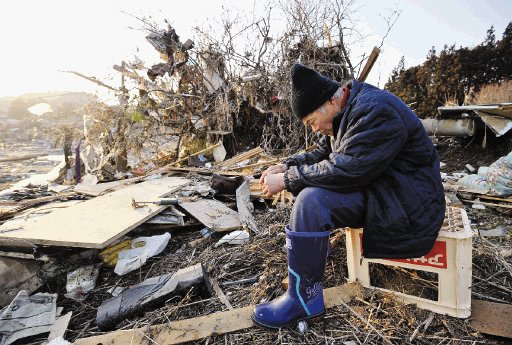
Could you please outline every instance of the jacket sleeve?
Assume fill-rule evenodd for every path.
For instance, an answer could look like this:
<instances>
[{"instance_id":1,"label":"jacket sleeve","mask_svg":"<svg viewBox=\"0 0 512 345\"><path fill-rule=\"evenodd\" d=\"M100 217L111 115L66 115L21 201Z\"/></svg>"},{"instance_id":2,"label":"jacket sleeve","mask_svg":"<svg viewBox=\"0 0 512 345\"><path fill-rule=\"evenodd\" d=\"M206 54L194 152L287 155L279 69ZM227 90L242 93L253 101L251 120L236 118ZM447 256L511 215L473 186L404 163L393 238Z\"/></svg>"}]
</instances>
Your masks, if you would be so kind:
<instances>
[{"instance_id":1,"label":"jacket sleeve","mask_svg":"<svg viewBox=\"0 0 512 345\"><path fill-rule=\"evenodd\" d=\"M288 158L283 162L289 167L294 166L311 165L320 162L325 159L328 159L330 149L328 146L327 137L323 136L319 141L316 148L313 151L300 154L293 155Z\"/></svg>"},{"instance_id":2,"label":"jacket sleeve","mask_svg":"<svg viewBox=\"0 0 512 345\"><path fill-rule=\"evenodd\" d=\"M407 138L407 131L400 114L389 105L384 102L365 102L365 104L352 108L347 129L336 151L332 153L326 158L319 162L298 166L291 166L284 175L286 189L296 195L303 189L307 187L318 187L337 192L350 192L367 186L385 171L402 148Z\"/></svg>"}]
</instances>

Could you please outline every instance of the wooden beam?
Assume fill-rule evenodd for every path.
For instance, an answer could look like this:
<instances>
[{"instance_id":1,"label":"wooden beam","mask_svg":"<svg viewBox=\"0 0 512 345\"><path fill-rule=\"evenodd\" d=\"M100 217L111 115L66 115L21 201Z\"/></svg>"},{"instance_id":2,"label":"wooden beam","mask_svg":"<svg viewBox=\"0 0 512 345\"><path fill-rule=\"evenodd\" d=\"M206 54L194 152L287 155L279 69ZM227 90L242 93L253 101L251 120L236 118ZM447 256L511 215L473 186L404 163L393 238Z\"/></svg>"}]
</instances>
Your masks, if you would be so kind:
<instances>
[{"instance_id":1,"label":"wooden beam","mask_svg":"<svg viewBox=\"0 0 512 345\"><path fill-rule=\"evenodd\" d=\"M510 198L508 199L495 197L484 195L480 195L482 196L478 196L478 198L483 199L496 201L507 202L512 203L512 199Z\"/></svg>"},{"instance_id":2,"label":"wooden beam","mask_svg":"<svg viewBox=\"0 0 512 345\"><path fill-rule=\"evenodd\" d=\"M226 296L218 284L217 280L212 278L210 279L209 280L210 284L212 287L215 293L219 299L228 309L232 310L233 308Z\"/></svg>"},{"instance_id":3,"label":"wooden beam","mask_svg":"<svg viewBox=\"0 0 512 345\"><path fill-rule=\"evenodd\" d=\"M358 79L359 82L364 82L378 57L380 53L380 49L378 47L374 47Z\"/></svg>"},{"instance_id":4,"label":"wooden beam","mask_svg":"<svg viewBox=\"0 0 512 345\"><path fill-rule=\"evenodd\" d=\"M213 335L218 335L250 328L254 326L251 316L254 306L247 306L247 307L230 310L189 319L169 322L171 323L135 329L118 331L88 338L77 339L73 345L94 345L107 344L111 345L132 344L149 345L158 344L162 345L166 344L178 344L186 342L201 340ZM350 283L324 290L324 297L326 308L330 308L347 303L354 297L361 295L362 289L360 285L355 283Z\"/></svg>"},{"instance_id":5,"label":"wooden beam","mask_svg":"<svg viewBox=\"0 0 512 345\"><path fill-rule=\"evenodd\" d=\"M478 331L482 333L494 335L508 338L512 338L512 305L510 304L489 302L480 300L472 300L472 306L471 325Z\"/></svg>"}]
</instances>

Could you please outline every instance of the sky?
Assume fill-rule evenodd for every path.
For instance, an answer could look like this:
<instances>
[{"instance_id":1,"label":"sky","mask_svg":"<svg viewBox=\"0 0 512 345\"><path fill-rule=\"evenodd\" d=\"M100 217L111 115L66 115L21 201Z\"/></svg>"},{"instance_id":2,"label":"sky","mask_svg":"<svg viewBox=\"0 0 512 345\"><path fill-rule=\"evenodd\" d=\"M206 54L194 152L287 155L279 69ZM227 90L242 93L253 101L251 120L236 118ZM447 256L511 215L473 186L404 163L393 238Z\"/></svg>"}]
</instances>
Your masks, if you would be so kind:
<instances>
[{"instance_id":1,"label":"sky","mask_svg":"<svg viewBox=\"0 0 512 345\"><path fill-rule=\"evenodd\" d=\"M72 70L95 77L115 86L119 86L119 74L112 69L113 65L125 60L131 61L136 54L149 66L160 61L156 51L145 39L146 32L140 29L142 25L138 17L150 17L161 24L167 18L175 28L183 42L188 38L194 39L194 26L200 26L228 9L248 13L254 9L254 0L225 0L221 1L205 0L181 1L159 0L90 0L86 1L54 0L0 0L0 96L15 96L29 92L64 91L83 91L104 95L104 90L95 84L63 71ZM483 41L489 28L494 25L498 40L512 17L512 0L356 0L360 8L357 13L359 29L369 35L365 45L353 50L355 55L359 49L369 53L375 43L381 41L387 26L382 18L392 9L399 8L401 14L385 41L380 57L367 79L372 84L383 87L392 69L397 66L401 56L405 57L406 68L423 62L432 45L439 51L445 44L471 47ZM279 24L280 18L273 17L271 22Z\"/></svg>"}]
</instances>

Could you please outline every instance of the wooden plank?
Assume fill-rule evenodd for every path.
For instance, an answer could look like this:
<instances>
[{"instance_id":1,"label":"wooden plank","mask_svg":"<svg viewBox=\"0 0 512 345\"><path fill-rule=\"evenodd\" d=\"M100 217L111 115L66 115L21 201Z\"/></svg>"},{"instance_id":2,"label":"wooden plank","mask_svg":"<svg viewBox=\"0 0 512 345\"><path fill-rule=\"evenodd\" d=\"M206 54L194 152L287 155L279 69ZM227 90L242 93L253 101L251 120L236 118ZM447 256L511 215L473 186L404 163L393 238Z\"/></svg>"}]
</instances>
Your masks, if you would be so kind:
<instances>
[{"instance_id":1,"label":"wooden plank","mask_svg":"<svg viewBox=\"0 0 512 345\"><path fill-rule=\"evenodd\" d=\"M217 280L212 278L210 278L209 281L215 293L219 299L228 309L232 310L233 308L226 296L218 284Z\"/></svg>"},{"instance_id":2,"label":"wooden plank","mask_svg":"<svg viewBox=\"0 0 512 345\"><path fill-rule=\"evenodd\" d=\"M472 300L472 306L471 325L478 331L482 333L494 335L508 338L512 338L512 304L497 303L478 300Z\"/></svg>"},{"instance_id":3,"label":"wooden plank","mask_svg":"<svg viewBox=\"0 0 512 345\"><path fill-rule=\"evenodd\" d=\"M148 204L142 208L132 208L132 199L139 200L150 200L164 197L174 190L190 182L186 178L168 177L129 186L123 189L62 209L56 209L52 212L38 217L14 219L3 224L0 228L0 240L12 239L35 244L89 248L102 249L159 212L167 206Z\"/></svg>"},{"instance_id":4,"label":"wooden plank","mask_svg":"<svg viewBox=\"0 0 512 345\"><path fill-rule=\"evenodd\" d=\"M107 191L116 189L123 186L134 183L138 181L143 179L143 177L137 177L128 179L121 180L102 183L98 183L95 185L89 185L79 184L74 187L74 192L87 195L94 196L98 196Z\"/></svg>"},{"instance_id":5,"label":"wooden plank","mask_svg":"<svg viewBox=\"0 0 512 345\"><path fill-rule=\"evenodd\" d=\"M254 326L251 316L254 306L247 306L247 307L235 309L184 320L169 322L171 323L135 329L118 331L93 337L77 339L73 345L92 345L107 344L111 345L132 344L150 345L151 344L177 344L204 339L212 335L218 335L250 328ZM360 285L355 283L350 283L324 290L324 297L326 308L331 308L348 302L354 297L361 295L362 289Z\"/></svg>"},{"instance_id":6,"label":"wooden plank","mask_svg":"<svg viewBox=\"0 0 512 345\"><path fill-rule=\"evenodd\" d=\"M246 174L240 172L213 170L205 168L185 167L167 167L169 168L165 168L171 172L189 172L209 175L216 174L228 176L245 176Z\"/></svg>"},{"instance_id":7,"label":"wooden plank","mask_svg":"<svg viewBox=\"0 0 512 345\"><path fill-rule=\"evenodd\" d=\"M503 208L512 209L512 205L500 204L491 203L479 201L467 200L465 199L462 201L474 204L479 204L491 207L499 207Z\"/></svg>"},{"instance_id":8,"label":"wooden plank","mask_svg":"<svg viewBox=\"0 0 512 345\"><path fill-rule=\"evenodd\" d=\"M207 227L218 232L234 230L242 228L242 224L239 219L238 213L217 200L202 199L192 202L185 202L178 204L199 221Z\"/></svg>"},{"instance_id":9,"label":"wooden plank","mask_svg":"<svg viewBox=\"0 0 512 345\"><path fill-rule=\"evenodd\" d=\"M54 339L59 338L59 337L64 338L68 326L72 315L71 311L69 312L63 316L57 317L54 324L53 325L50 330L50 333L48 337L48 342L50 342Z\"/></svg>"},{"instance_id":10,"label":"wooden plank","mask_svg":"<svg viewBox=\"0 0 512 345\"><path fill-rule=\"evenodd\" d=\"M512 203L512 199L510 198L508 199L495 197L484 195L479 196L477 197L481 199L492 200L496 201L507 202Z\"/></svg>"},{"instance_id":11,"label":"wooden plank","mask_svg":"<svg viewBox=\"0 0 512 345\"><path fill-rule=\"evenodd\" d=\"M257 147L253 149L240 154L225 161L221 162L216 165L218 167L227 167L258 155L264 151L261 147Z\"/></svg>"},{"instance_id":12,"label":"wooden plank","mask_svg":"<svg viewBox=\"0 0 512 345\"><path fill-rule=\"evenodd\" d=\"M50 259L47 255L43 255L39 257L34 256L34 254L23 253L15 252L10 252L0 251L0 257L6 257L20 259L33 260L46 262L50 261Z\"/></svg>"}]
</instances>

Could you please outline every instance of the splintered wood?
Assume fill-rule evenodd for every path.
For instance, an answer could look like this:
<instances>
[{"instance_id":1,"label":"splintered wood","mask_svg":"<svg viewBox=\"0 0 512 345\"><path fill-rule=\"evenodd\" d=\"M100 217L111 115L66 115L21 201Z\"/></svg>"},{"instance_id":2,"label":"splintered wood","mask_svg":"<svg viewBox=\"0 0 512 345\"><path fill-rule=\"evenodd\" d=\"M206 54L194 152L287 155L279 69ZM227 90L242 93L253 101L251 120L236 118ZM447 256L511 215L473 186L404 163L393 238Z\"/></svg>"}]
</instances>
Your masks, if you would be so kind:
<instances>
[{"instance_id":1,"label":"splintered wood","mask_svg":"<svg viewBox=\"0 0 512 345\"><path fill-rule=\"evenodd\" d=\"M293 204L293 194L285 190L284 190L279 193L275 195L273 200L272 205L277 205L277 204L279 201L281 205L284 205L288 203L291 204Z\"/></svg>"}]
</instances>

